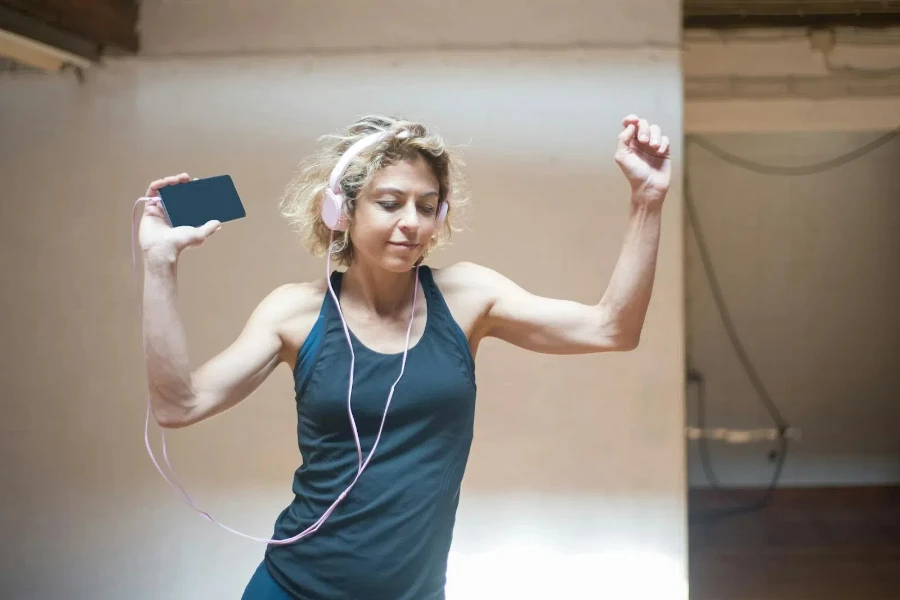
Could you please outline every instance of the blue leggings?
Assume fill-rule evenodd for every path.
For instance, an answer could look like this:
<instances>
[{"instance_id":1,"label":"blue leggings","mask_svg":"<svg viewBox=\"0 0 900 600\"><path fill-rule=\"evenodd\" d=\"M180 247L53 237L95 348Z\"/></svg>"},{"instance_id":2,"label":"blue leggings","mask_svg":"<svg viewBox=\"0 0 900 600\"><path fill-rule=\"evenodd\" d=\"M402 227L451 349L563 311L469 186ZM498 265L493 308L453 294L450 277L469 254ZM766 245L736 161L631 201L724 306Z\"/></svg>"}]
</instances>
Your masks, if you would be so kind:
<instances>
[{"instance_id":1,"label":"blue leggings","mask_svg":"<svg viewBox=\"0 0 900 600\"><path fill-rule=\"evenodd\" d=\"M268 572L264 562L261 562L249 582L243 594L241 600L293 600L283 588L278 585Z\"/></svg>"}]
</instances>

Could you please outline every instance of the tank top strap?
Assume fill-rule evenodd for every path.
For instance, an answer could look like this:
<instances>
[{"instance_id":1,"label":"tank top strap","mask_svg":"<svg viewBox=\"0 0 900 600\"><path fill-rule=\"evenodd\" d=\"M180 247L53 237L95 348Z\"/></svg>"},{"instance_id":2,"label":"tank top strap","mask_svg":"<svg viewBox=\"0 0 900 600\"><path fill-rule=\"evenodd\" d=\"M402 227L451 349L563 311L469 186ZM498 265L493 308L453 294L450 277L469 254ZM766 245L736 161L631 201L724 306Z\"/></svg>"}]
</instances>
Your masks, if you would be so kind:
<instances>
[{"instance_id":1,"label":"tank top strap","mask_svg":"<svg viewBox=\"0 0 900 600\"><path fill-rule=\"evenodd\" d=\"M298 398L303 395L310 381L316 366L332 316L336 313L330 291L326 289L317 319L303 343L298 351L294 369L295 393ZM330 276L331 283L337 294L340 287L340 272L334 271Z\"/></svg>"},{"instance_id":2,"label":"tank top strap","mask_svg":"<svg viewBox=\"0 0 900 600\"><path fill-rule=\"evenodd\" d=\"M331 292L326 286L325 295L323 301L323 308L326 324L330 323L334 319L340 320L334 299L331 294ZM330 282L336 297L340 300L341 290L341 286L343 279L343 272L335 270L330 275Z\"/></svg>"},{"instance_id":3,"label":"tank top strap","mask_svg":"<svg viewBox=\"0 0 900 600\"><path fill-rule=\"evenodd\" d=\"M330 278L331 284L336 296L340 297L340 291L343 278L343 272L335 270L331 273ZM326 296L329 302L333 302L329 291L326 289Z\"/></svg>"},{"instance_id":4,"label":"tank top strap","mask_svg":"<svg viewBox=\"0 0 900 600\"><path fill-rule=\"evenodd\" d=\"M470 376L474 379L474 360L471 354L467 337L453 316L439 288L434 280L432 269L426 265L420 265L419 270L420 274L419 278L427 300L428 308L428 318L433 320L437 328L443 336L450 338L463 358Z\"/></svg>"}]
</instances>

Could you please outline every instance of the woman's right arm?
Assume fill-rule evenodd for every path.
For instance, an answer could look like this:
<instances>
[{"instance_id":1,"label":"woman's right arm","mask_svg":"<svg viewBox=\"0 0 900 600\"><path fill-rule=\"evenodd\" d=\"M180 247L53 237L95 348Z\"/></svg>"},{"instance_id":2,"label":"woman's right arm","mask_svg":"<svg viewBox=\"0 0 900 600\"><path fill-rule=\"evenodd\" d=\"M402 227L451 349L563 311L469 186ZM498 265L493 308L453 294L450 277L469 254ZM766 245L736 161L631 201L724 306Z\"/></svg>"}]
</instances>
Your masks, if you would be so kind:
<instances>
[{"instance_id":1,"label":"woman's right arm","mask_svg":"<svg viewBox=\"0 0 900 600\"><path fill-rule=\"evenodd\" d=\"M156 420L164 428L180 428L207 419L231 408L254 392L281 361L282 342L278 332L279 323L288 309L283 300L284 294L278 289L265 299L252 314L238 338L225 350L192 372L183 323L177 309L176 262L146 260L144 296L144 344L151 404Z\"/></svg>"},{"instance_id":2,"label":"woman's right arm","mask_svg":"<svg viewBox=\"0 0 900 600\"><path fill-rule=\"evenodd\" d=\"M279 327L297 308L286 285L267 296L252 314L238 338L225 350L192 372L183 323L177 309L177 260L182 250L201 244L221 226L218 222L210 222L201 227L171 227L159 206L148 204L145 208L140 227L140 240L144 262L143 319L143 338L151 406L158 424L167 428L180 428L203 420L229 409L250 395L268 376L282 359L282 345ZM186 174L154 181L146 194L150 197L158 196L161 187L190 181Z\"/></svg>"}]
</instances>

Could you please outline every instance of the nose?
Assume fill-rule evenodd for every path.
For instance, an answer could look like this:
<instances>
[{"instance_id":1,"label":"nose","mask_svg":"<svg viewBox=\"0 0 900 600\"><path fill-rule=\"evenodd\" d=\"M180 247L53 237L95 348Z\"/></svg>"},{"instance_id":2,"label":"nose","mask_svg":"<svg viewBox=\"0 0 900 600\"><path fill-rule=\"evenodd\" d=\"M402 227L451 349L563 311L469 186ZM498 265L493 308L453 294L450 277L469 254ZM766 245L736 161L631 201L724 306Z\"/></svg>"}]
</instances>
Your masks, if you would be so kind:
<instances>
[{"instance_id":1,"label":"nose","mask_svg":"<svg viewBox=\"0 0 900 600\"><path fill-rule=\"evenodd\" d=\"M416 206L414 202L407 202L402 209L400 215L399 227L405 232L417 232L419 225L419 214Z\"/></svg>"}]
</instances>

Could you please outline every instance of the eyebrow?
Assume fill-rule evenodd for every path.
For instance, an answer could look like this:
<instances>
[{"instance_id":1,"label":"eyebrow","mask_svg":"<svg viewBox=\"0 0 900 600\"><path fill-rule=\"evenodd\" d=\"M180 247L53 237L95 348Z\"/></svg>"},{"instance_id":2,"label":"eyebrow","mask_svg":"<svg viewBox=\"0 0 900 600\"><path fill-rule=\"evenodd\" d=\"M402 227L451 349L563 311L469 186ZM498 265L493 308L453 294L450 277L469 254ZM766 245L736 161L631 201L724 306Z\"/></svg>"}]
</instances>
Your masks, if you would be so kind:
<instances>
[{"instance_id":1,"label":"eyebrow","mask_svg":"<svg viewBox=\"0 0 900 600\"><path fill-rule=\"evenodd\" d=\"M378 194L385 194L385 193L397 195L404 195L405 191L395 187L389 186L378 186L374 191ZM436 197L439 197L439 191L429 191L419 195L420 199Z\"/></svg>"}]
</instances>

